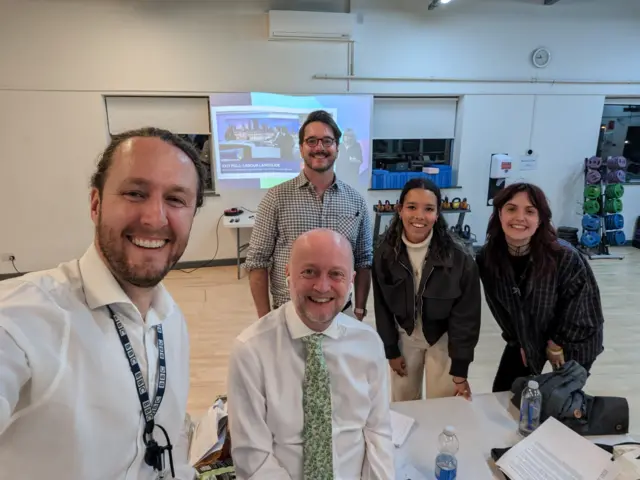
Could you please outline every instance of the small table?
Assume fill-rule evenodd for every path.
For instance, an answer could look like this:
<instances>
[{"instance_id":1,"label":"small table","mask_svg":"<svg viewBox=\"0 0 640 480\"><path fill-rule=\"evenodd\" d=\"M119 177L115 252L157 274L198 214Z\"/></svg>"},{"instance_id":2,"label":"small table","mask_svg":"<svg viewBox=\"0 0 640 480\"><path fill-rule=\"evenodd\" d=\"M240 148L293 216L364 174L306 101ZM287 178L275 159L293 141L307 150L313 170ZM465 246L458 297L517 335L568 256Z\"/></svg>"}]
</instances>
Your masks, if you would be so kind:
<instances>
[{"instance_id":1,"label":"small table","mask_svg":"<svg viewBox=\"0 0 640 480\"><path fill-rule=\"evenodd\" d=\"M237 256L237 278L241 279L241 269L240 267L241 261L240 254L249 247L249 242L241 245L240 240L240 229L245 228L253 228L255 221L255 214L247 211L245 211L241 214L236 216L224 216L223 223L224 227L236 230Z\"/></svg>"},{"instance_id":2,"label":"small table","mask_svg":"<svg viewBox=\"0 0 640 480\"><path fill-rule=\"evenodd\" d=\"M396 402L391 404L391 409L412 418L416 421L405 443L396 450L396 472L405 464L409 463L428 478L434 478L435 459L438 452L438 436L447 425L455 426L460 445L457 456L459 461L458 477L476 480L505 480L504 476L497 468L491 458L491 449L512 447L521 439L518 433L518 409L511 404L511 393L499 393L475 394L470 402L461 397L455 397L407 402ZM633 440L633 435L613 435L604 437L585 437L594 442L611 445Z\"/></svg>"}]
</instances>

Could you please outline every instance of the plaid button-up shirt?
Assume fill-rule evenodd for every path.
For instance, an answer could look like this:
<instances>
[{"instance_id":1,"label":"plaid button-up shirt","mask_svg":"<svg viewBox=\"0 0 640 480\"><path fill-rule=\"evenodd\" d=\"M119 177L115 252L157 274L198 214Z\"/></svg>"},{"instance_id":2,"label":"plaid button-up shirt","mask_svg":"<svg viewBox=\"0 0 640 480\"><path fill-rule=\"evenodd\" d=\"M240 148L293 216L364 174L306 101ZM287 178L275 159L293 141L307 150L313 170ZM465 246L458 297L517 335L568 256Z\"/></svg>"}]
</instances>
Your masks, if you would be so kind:
<instances>
[{"instance_id":1,"label":"plaid button-up shirt","mask_svg":"<svg viewBox=\"0 0 640 480\"><path fill-rule=\"evenodd\" d=\"M270 189L260 203L251 237L244 268L248 270L263 269L270 269L270 288L274 307L278 307L290 299L285 277L285 269L293 241L304 232L318 228L327 228L338 232L346 237L352 245L355 262L354 269L371 268L373 253L373 238L371 220L366 202L362 195L350 186L338 179L325 191L321 201L314 188L302 171L299 176Z\"/></svg>"},{"instance_id":2,"label":"plaid button-up shirt","mask_svg":"<svg viewBox=\"0 0 640 480\"><path fill-rule=\"evenodd\" d=\"M563 240L557 240L562 247L556 254L556 274L540 279L528 278L522 290L517 286L512 272L503 280L490 277L485 266L484 249L480 250L476 257L488 305L507 342L517 342L525 351L528 365L537 374L541 374L546 361L547 340L551 340L563 347L565 361L573 360L582 365L590 365L603 350L603 328L604 320L599 289L597 281L589 264L575 248Z\"/></svg>"}]
</instances>

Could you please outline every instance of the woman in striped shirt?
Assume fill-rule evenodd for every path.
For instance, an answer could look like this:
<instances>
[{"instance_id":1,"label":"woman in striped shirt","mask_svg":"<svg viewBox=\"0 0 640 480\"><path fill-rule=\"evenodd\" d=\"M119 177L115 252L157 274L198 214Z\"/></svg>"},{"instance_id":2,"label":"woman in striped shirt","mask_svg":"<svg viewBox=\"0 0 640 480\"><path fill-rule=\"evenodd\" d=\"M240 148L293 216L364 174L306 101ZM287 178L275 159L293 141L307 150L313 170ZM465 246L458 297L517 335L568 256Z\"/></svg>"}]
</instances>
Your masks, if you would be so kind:
<instances>
[{"instance_id":1,"label":"woman in striped shirt","mask_svg":"<svg viewBox=\"0 0 640 480\"><path fill-rule=\"evenodd\" d=\"M510 390L514 380L519 377L540 374L548 360L555 369L568 360L574 360L589 371L596 358L603 350L603 316L599 289L591 268L584 257L571 245L558 238L551 221L552 214L544 192L537 186L526 183L516 183L505 188L494 198L492 215L488 223L486 243L477 254L476 258L488 305L502 331L506 344L493 385L493 392Z\"/></svg>"}]
</instances>

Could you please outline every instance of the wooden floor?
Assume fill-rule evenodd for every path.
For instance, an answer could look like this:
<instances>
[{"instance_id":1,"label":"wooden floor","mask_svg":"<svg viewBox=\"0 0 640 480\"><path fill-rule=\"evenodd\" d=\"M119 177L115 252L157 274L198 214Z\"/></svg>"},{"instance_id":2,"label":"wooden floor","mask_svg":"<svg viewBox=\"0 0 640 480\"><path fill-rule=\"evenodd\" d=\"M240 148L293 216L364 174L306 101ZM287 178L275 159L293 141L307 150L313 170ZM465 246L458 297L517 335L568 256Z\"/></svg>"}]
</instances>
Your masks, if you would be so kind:
<instances>
[{"instance_id":1,"label":"wooden floor","mask_svg":"<svg viewBox=\"0 0 640 480\"><path fill-rule=\"evenodd\" d=\"M189 273L174 271L169 274L166 284L187 317L191 341L191 384L189 411L192 415L200 416L205 412L217 395L225 393L228 357L232 340L246 327L257 320L246 275L237 281L235 266L202 269ZM626 255L623 260L592 260L591 264L599 281L605 316L605 351L596 361L585 390L594 395L624 396L629 400L631 407L631 431L640 433L640 250L629 247L618 247L614 252ZM504 344L494 319L483 301L483 325L475 362L471 365L470 380L473 393L490 392L493 378ZM368 310L373 313L373 302L370 296ZM371 313L368 322L374 321Z\"/></svg>"}]
</instances>

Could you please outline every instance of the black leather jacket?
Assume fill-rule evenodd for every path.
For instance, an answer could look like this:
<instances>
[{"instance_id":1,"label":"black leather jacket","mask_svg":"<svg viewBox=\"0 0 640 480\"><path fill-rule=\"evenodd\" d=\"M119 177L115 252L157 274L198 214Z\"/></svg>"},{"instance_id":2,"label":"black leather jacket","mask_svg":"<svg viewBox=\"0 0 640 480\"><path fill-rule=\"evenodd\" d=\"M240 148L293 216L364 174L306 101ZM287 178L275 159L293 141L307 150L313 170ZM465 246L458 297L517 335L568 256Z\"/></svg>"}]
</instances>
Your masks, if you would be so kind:
<instances>
[{"instance_id":1,"label":"black leather jacket","mask_svg":"<svg viewBox=\"0 0 640 480\"><path fill-rule=\"evenodd\" d=\"M481 322L481 289L477 265L471 255L455 244L447 258L438 258L430 251L424 264L418 294L415 294L414 277L405 245L403 243L397 257L392 246L384 240L375 251L372 271L376 326L385 348L386 358L391 359L401 356L398 327L404 329L408 335L412 334L416 320L416 311L420 309L425 338L430 345L435 344L448 331L449 356L452 360L450 373L454 376L467 377L469 365L474 360L474 351L478 342Z\"/></svg>"}]
</instances>

